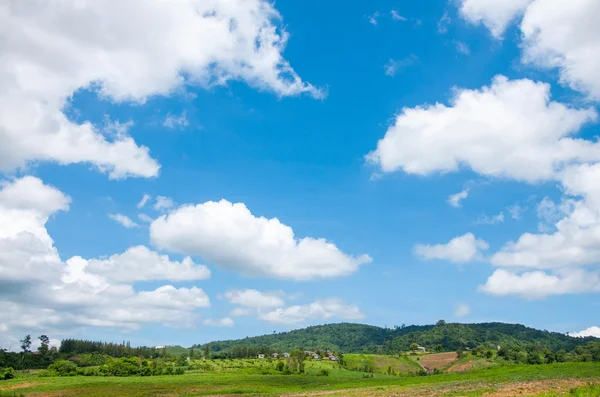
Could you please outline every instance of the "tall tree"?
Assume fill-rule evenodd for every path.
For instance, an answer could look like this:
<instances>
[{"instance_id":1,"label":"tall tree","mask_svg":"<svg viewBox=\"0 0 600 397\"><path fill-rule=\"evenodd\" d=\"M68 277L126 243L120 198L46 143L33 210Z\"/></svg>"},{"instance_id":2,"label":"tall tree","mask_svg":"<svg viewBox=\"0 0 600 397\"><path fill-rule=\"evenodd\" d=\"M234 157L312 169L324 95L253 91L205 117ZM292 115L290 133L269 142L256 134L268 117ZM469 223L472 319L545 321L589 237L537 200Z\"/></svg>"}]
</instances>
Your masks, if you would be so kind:
<instances>
[{"instance_id":1,"label":"tall tree","mask_svg":"<svg viewBox=\"0 0 600 397\"><path fill-rule=\"evenodd\" d=\"M31 346L31 337L30 335L26 335L20 342L21 344L21 348L23 352L24 353L29 352L29 350Z\"/></svg>"},{"instance_id":2,"label":"tall tree","mask_svg":"<svg viewBox=\"0 0 600 397\"><path fill-rule=\"evenodd\" d=\"M49 349L49 345L50 341L48 336L46 335L42 335L38 338L40 341L40 347L39 345L38 350L41 354L45 355L48 353Z\"/></svg>"}]
</instances>

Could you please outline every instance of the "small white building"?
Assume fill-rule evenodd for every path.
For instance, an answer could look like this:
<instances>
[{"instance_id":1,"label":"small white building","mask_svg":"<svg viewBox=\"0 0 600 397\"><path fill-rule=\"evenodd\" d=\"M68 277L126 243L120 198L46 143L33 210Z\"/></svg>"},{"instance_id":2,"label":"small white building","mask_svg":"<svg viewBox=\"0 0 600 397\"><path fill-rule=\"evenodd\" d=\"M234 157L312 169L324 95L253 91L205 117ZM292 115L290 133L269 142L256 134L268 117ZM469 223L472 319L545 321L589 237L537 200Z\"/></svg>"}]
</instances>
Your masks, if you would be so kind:
<instances>
[{"instance_id":1,"label":"small white building","mask_svg":"<svg viewBox=\"0 0 600 397\"><path fill-rule=\"evenodd\" d=\"M273 353L272 356L274 358L278 358L279 356L279 354L277 353Z\"/></svg>"},{"instance_id":2,"label":"small white building","mask_svg":"<svg viewBox=\"0 0 600 397\"><path fill-rule=\"evenodd\" d=\"M426 351L425 347L419 346L418 345L417 351L422 352L426 352Z\"/></svg>"},{"instance_id":3,"label":"small white building","mask_svg":"<svg viewBox=\"0 0 600 397\"><path fill-rule=\"evenodd\" d=\"M283 353L283 357L285 358L289 358L290 356L290 354L288 353Z\"/></svg>"},{"instance_id":4,"label":"small white building","mask_svg":"<svg viewBox=\"0 0 600 397\"><path fill-rule=\"evenodd\" d=\"M338 361L338 358L336 356L332 355L329 357L330 362L331 361Z\"/></svg>"},{"instance_id":5,"label":"small white building","mask_svg":"<svg viewBox=\"0 0 600 397\"><path fill-rule=\"evenodd\" d=\"M312 358L315 359L320 359L320 356L319 355L315 353L315 354L312 355Z\"/></svg>"},{"instance_id":6,"label":"small white building","mask_svg":"<svg viewBox=\"0 0 600 397\"><path fill-rule=\"evenodd\" d=\"M258 357L260 359L264 359L265 357L265 355L263 354L259 354Z\"/></svg>"}]
</instances>

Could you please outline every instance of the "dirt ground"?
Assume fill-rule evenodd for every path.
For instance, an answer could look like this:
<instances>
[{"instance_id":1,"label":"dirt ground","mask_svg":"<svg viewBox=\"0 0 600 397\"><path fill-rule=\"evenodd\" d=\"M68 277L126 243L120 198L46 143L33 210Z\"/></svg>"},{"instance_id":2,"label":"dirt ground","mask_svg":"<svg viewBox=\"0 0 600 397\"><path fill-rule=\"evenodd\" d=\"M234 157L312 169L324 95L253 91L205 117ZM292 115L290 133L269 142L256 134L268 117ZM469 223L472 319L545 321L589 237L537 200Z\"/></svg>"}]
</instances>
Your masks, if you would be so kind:
<instances>
[{"instance_id":1,"label":"dirt ground","mask_svg":"<svg viewBox=\"0 0 600 397\"><path fill-rule=\"evenodd\" d=\"M600 381L590 382L589 380L575 379L557 379L553 380L529 381L493 384L483 382L466 385L460 384L427 385L407 388L389 387L379 387L338 391L287 394L283 396L320 396L343 397L439 397L445 396L460 397L466 397L475 395L485 397L499 397L532 396L547 392L562 392L567 393L571 388L585 386L592 384L599 385Z\"/></svg>"},{"instance_id":2,"label":"dirt ground","mask_svg":"<svg viewBox=\"0 0 600 397\"><path fill-rule=\"evenodd\" d=\"M458 357L456 352L450 352L444 353L433 354L422 356L418 362L426 369L440 369L455 361Z\"/></svg>"}]
</instances>

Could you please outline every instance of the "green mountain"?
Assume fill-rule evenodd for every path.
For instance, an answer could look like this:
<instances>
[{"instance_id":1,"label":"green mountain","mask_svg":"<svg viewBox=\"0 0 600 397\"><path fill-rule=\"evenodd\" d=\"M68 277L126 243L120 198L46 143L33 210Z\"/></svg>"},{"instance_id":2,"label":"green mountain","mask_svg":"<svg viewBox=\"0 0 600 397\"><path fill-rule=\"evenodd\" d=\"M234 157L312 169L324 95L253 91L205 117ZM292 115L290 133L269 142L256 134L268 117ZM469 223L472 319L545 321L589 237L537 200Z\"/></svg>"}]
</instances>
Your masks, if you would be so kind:
<instances>
[{"instance_id":1,"label":"green mountain","mask_svg":"<svg viewBox=\"0 0 600 397\"><path fill-rule=\"evenodd\" d=\"M538 330L518 324L492 323L471 324L443 323L436 325L411 326L389 329L367 325L347 323L340 323L307 327L293 331L234 340L210 342L210 349L212 353L226 352L236 347L264 347L274 351L289 351L295 349L329 349L342 353L374 353L395 354L401 351L407 351L413 342L432 350L441 345L446 350L455 350L460 347L465 348L472 348L482 345L494 349L497 345L526 347L532 345L540 345L554 351L563 350L570 351L591 341L600 341L596 338L574 338L560 333Z\"/></svg>"}]
</instances>

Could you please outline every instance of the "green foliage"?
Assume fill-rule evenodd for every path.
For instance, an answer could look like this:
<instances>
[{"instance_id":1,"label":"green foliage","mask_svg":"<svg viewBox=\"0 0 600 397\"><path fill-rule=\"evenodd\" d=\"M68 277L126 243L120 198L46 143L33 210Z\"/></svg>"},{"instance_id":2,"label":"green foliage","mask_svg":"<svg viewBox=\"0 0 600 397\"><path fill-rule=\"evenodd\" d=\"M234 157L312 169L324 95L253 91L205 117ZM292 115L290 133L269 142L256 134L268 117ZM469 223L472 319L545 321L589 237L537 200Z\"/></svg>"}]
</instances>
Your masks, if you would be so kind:
<instances>
[{"instance_id":1,"label":"green foliage","mask_svg":"<svg viewBox=\"0 0 600 397\"><path fill-rule=\"evenodd\" d=\"M13 379L15 375L15 372L13 368L11 367L7 367L9 368L1 369L0 370L0 380L6 380Z\"/></svg>"},{"instance_id":2,"label":"green foliage","mask_svg":"<svg viewBox=\"0 0 600 397\"><path fill-rule=\"evenodd\" d=\"M108 355L112 357L142 357L147 358L158 357L159 353L157 349L153 347L131 347L130 342L124 342L121 344L107 342L72 339L63 339L59 351L59 352L68 355L75 355L85 353L99 353Z\"/></svg>"},{"instance_id":3,"label":"green foliage","mask_svg":"<svg viewBox=\"0 0 600 397\"><path fill-rule=\"evenodd\" d=\"M57 360L52 364L48 366L48 372L52 374L56 374L58 376L73 376L77 375L77 366L74 362L66 360Z\"/></svg>"},{"instance_id":4,"label":"green foliage","mask_svg":"<svg viewBox=\"0 0 600 397\"><path fill-rule=\"evenodd\" d=\"M472 324L447 323L441 319L436 325L406 326L389 329L366 325L346 323L315 326L287 332L227 341L211 342L210 349L221 358L234 358L255 357L260 353L264 354L288 352L294 349L309 350L324 350L328 349L341 353L387 354L391 355L410 350L410 345L416 343L432 351L441 348L445 351L455 351L460 347L473 349L480 345L484 346L483 354L488 350L496 350L498 345L517 345L524 348L530 345L540 345L554 352L560 350L571 351L578 346L582 346L591 341L600 341L596 338L574 338L558 333L538 330L517 324L492 323Z\"/></svg>"},{"instance_id":5,"label":"green foliage","mask_svg":"<svg viewBox=\"0 0 600 397\"><path fill-rule=\"evenodd\" d=\"M319 370L319 373L318 371L317 376L329 376L330 373L328 369L322 368L324 369Z\"/></svg>"}]
</instances>

